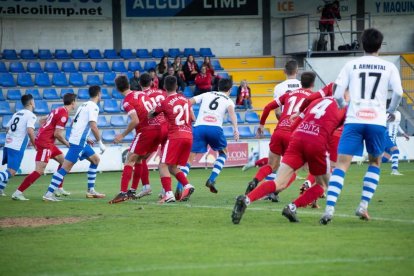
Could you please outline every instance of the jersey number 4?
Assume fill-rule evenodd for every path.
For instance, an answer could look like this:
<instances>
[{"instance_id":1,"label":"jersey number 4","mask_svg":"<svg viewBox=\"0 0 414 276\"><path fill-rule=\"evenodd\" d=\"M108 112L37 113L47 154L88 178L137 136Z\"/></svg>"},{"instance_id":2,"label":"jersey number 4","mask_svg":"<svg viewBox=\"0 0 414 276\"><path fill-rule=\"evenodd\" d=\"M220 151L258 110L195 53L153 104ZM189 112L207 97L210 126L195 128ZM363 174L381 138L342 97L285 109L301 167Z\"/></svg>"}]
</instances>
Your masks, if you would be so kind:
<instances>
[{"instance_id":1,"label":"jersey number 4","mask_svg":"<svg viewBox=\"0 0 414 276\"><path fill-rule=\"evenodd\" d=\"M320 119L321 117L325 115L326 111L326 110L329 106L329 105L333 103L334 102L328 99L324 99L313 107L310 111L311 114L314 114L314 118L316 119Z\"/></svg>"}]
</instances>

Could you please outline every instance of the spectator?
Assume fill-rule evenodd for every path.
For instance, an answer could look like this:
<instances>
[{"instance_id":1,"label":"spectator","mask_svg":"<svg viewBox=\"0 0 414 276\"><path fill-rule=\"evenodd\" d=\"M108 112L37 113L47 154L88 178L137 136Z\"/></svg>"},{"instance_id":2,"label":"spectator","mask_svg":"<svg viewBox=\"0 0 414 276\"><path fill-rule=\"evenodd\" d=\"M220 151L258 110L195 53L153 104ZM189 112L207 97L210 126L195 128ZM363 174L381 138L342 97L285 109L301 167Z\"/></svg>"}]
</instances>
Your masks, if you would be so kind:
<instances>
[{"instance_id":1,"label":"spectator","mask_svg":"<svg viewBox=\"0 0 414 276\"><path fill-rule=\"evenodd\" d=\"M187 60L183 67L183 71L185 76L185 80L187 84L188 85L189 85L196 80L195 79L198 73L198 66L194 59L195 58L191 55L190 54L187 58Z\"/></svg>"},{"instance_id":2,"label":"spectator","mask_svg":"<svg viewBox=\"0 0 414 276\"><path fill-rule=\"evenodd\" d=\"M201 69L200 73L196 75L195 80L195 86L196 84L195 92L195 96L203 93L212 91L212 77L211 75L207 73L207 69L206 66L202 66Z\"/></svg>"},{"instance_id":3,"label":"spectator","mask_svg":"<svg viewBox=\"0 0 414 276\"><path fill-rule=\"evenodd\" d=\"M134 75L133 76L130 80L130 89L134 91L141 91L142 89L139 83L140 77L140 71L134 71Z\"/></svg>"},{"instance_id":4,"label":"spectator","mask_svg":"<svg viewBox=\"0 0 414 276\"><path fill-rule=\"evenodd\" d=\"M178 75L184 82L185 80L185 76L183 70L183 66L181 62L181 57L177 56L177 58L176 56L172 65L174 69L176 75Z\"/></svg>"},{"instance_id":5,"label":"spectator","mask_svg":"<svg viewBox=\"0 0 414 276\"><path fill-rule=\"evenodd\" d=\"M186 86L185 82L183 80L175 71L173 66L170 66L168 69L167 74L166 72L163 76L163 78L160 83L160 89L164 89L163 86L165 78L165 77L170 76L175 76L177 79L178 89L179 91L183 91Z\"/></svg>"},{"instance_id":6,"label":"spectator","mask_svg":"<svg viewBox=\"0 0 414 276\"><path fill-rule=\"evenodd\" d=\"M151 88L155 88L158 89L159 87L159 80L156 74L156 72L154 68L152 68L148 70L148 72L152 79L152 83Z\"/></svg>"},{"instance_id":7,"label":"spectator","mask_svg":"<svg viewBox=\"0 0 414 276\"><path fill-rule=\"evenodd\" d=\"M160 63L156 66L156 70L157 76L158 78L162 78L165 73L167 73L168 65L168 58L169 57L165 56L161 58Z\"/></svg>"},{"instance_id":8,"label":"spectator","mask_svg":"<svg viewBox=\"0 0 414 276\"><path fill-rule=\"evenodd\" d=\"M239 87L237 91L236 106L236 108L243 109L248 109L248 110L252 109L251 92L251 90L249 86L248 85L246 80L242 80Z\"/></svg>"},{"instance_id":9,"label":"spectator","mask_svg":"<svg viewBox=\"0 0 414 276\"><path fill-rule=\"evenodd\" d=\"M206 66L207 72L209 74L212 76L216 75L215 74L214 68L211 63L210 61L210 57L207 56L204 58L204 62L203 62L202 66Z\"/></svg>"},{"instance_id":10,"label":"spectator","mask_svg":"<svg viewBox=\"0 0 414 276\"><path fill-rule=\"evenodd\" d=\"M334 37L335 39L334 31L334 27L335 19L341 20L341 16L339 10L339 1L335 1L332 3L328 3L324 5L319 23L320 36L317 47L317 51L327 51L327 42L325 39L327 32L329 32L330 40L331 51L334 51L335 47L334 46Z\"/></svg>"}]
</instances>

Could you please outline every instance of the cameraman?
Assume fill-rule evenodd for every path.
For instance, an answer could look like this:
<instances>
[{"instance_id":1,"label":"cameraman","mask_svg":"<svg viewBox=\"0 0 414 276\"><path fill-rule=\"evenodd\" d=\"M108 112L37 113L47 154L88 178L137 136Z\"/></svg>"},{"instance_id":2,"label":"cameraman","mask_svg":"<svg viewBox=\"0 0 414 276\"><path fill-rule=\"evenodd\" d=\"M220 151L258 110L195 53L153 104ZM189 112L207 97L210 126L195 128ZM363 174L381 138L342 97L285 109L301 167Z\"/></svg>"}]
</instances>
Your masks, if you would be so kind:
<instances>
[{"instance_id":1,"label":"cameraman","mask_svg":"<svg viewBox=\"0 0 414 276\"><path fill-rule=\"evenodd\" d=\"M335 1L329 4L329 2L324 5L319 23L320 37L318 43L318 51L322 50L326 51L327 49L326 45L328 41L325 41L326 32L329 32L331 50L334 51L334 37L335 39L334 30L334 25L335 19L341 20L341 16L339 10L339 1Z\"/></svg>"}]
</instances>

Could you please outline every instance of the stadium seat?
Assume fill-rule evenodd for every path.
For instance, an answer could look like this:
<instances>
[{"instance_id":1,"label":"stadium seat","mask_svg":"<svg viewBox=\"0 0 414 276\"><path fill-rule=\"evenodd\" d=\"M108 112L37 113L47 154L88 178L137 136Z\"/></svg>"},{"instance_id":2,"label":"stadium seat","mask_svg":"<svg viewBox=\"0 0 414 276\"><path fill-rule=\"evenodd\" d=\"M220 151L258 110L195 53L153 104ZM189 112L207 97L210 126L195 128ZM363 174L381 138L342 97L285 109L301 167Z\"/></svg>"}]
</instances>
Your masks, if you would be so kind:
<instances>
[{"instance_id":1,"label":"stadium seat","mask_svg":"<svg viewBox=\"0 0 414 276\"><path fill-rule=\"evenodd\" d=\"M87 75L87 81L86 81L88 85L102 85L102 82L99 75Z\"/></svg>"},{"instance_id":2,"label":"stadium seat","mask_svg":"<svg viewBox=\"0 0 414 276\"><path fill-rule=\"evenodd\" d=\"M9 100L16 101L20 101L22 96L20 89L9 89L7 92L7 99Z\"/></svg>"},{"instance_id":3,"label":"stadium seat","mask_svg":"<svg viewBox=\"0 0 414 276\"><path fill-rule=\"evenodd\" d=\"M119 105L117 101L113 99L108 99L104 100L103 108L105 112L112 113L120 113L121 111Z\"/></svg>"},{"instance_id":4,"label":"stadium seat","mask_svg":"<svg viewBox=\"0 0 414 276\"><path fill-rule=\"evenodd\" d=\"M85 82L82 73L78 73L79 72L75 73L70 73L69 80L70 85L77 86L84 86L85 84Z\"/></svg>"},{"instance_id":5,"label":"stadium seat","mask_svg":"<svg viewBox=\"0 0 414 276\"><path fill-rule=\"evenodd\" d=\"M104 58L109 59L118 59L119 57L116 51L117 50L111 49L105 49L104 52Z\"/></svg>"},{"instance_id":6,"label":"stadium seat","mask_svg":"<svg viewBox=\"0 0 414 276\"><path fill-rule=\"evenodd\" d=\"M121 49L120 54L121 58L126 59L131 59L135 58L135 57L131 49Z\"/></svg>"},{"instance_id":7,"label":"stadium seat","mask_svg":"<svg viewBox=\"0 0 414 276\"><path fill-rule=\"evenodd\" d=\"M239 126L238 128L239 134L241 138L252 138L256 136L251 132L251 130L249 126Z\"/></svg>"},{"instance_id":8,"label":"stadium seat","mask_svg":"<svg viewBox=\"0 0 414 276\"><path fill-rule=\"evenodd\" d=\"M74 90L71 88L63 88L62 87L60 96L62 99L64 95L68 93L74 94Z\"/></svg>"},{"instance_id":9,"label":"stadium seat","mask_svg":"<svg viewBox=\"0 0 414 276\"><path fill-rule=\"evenodd\" d=\"M14 62L10 62L9 67L9 71L13 73L22 73L27 71L24 68L22 63L18 61Z\"/></svg>"},{"instance_id":10,"label":"stadium seat","mask_svg":"<svg viewBox=\"0 0 414 276\"><path fill-rule=\"evenodd\" d=\"M197 57L200 55L196 52L195 48L185 48L183 52L184 57L188 57L190 55L194 55L192 56Z\"/></svg>"},{"instance_id":11,"label":"stadium seat","mask_svg":"<svg viewBox=\"0 0 414 276\"><path fill-rule=\"evenodd\" d=\"M109 126L109 124L105 116L102 115L98 117L98 121L97 124L98 128L107 127Z\"/></svg>"},{"instance_id":12,"label":"stadium seat","mask_svg":"<svg viewBox=\"0 0 414 276\"><path fill-rule=\"evenodd\" d=\"M110 86L114 86L114 80L116 76L117 75L113 72L105 72L103 76L103 83Z\"/></svg>"},{"instance_id":13,"label":"stadium seat","mask_svg":"<svg viewBox=\"0 0 414 276\"><path fill-rule=\"evenodd\" d=\"M183 92L183 95L188 98L190 98L194 96L193 90L192 90L190 86L186 86Z\"/></svg>"},{"instance_id":14,"label":"stadium seat","mask_svg":"<svg viewBox=\"0 0 414 276\"><path fill-rule=\"evenodd\" d=\"M101 50L95 49L89 49L88 52L88 57L91 59L102 59L103 57L100 51Z\"/></svg>"},{"instance_id":15,"label":"stadium seat","mask_svg":"<svg viewBox=\"0 0 414 276\"><path fill-rule=\"evenodd\" d=\"M15 112L19 111L23 109L24 109L24 107L22 103L20 102L22 101L16 101L15 106Z\"/></svg>"},{"instance_id":16,"label":"stadium seat","mask_svg":"<svg viewBox=\"0 0 414 276\"><path fill-rule=\"evenodd\" d=\"M89 100L90 97L89 94L88 88L79 88L78 91L77 97L82 100Z\"/></svg>"},{"instance_id":17,"label":"stadium seat","mask_svg":"<svg viewBox=\"0 0 414 276\"><path fill-rule=\"evenodd\" d=\"M236 112L237 122L239 124L243 124L244 123L244 119L242 118L240 113Z\"/></svg>"},{"instance_id":18,"label":"stadium seat","mask_svg":"<svg viewBox=\"0 0 414 276\"><path fill-rule=\"evenodd\" d=\"M155 69L157 64L156 63L155 61L145 61L144 66L144 70L147 71L151 69Z\"/></svg>"},{"instance_id":19,"label":"stadium seat","mask_svg":"<svg viewBox=\"0 0 414 276\"><path fill-rule=\"evenodd\" d=\"M260 119L257 113L253 111L251 112L246 112L245 115L245 119L247 123L259 123L260 121Z\"/></svg>"},{"instance_id":20,"label":"stadium seat","mask_svg":"<svg viewBox=\"0 0 414 276\"><path fill-rule=\"evenodd\" d=\"M201 70L201 68L204 62L203 60L200 60L196 61L196 63L199 69Z\"/></svg>"},{"instance_id":21,"label":"stadium seat","mask_svg":"<svg viewBox=\"0 0 414 276\"><path fill-rule=\"evenodd\" d=\"M125 117L121 115L112 115L110 121L111 126L116 127L123 127L127 125L127 121Z\"/></svg>"},{"instance_id":22,"label":"stadium seat","mask_svg":"<svg viewBox=\"0 0 414 276\"><path fill-rule=\"evenodd\" d=\"M147 49L137 49L136 54L137 57L140 58L151 58L151 56L148 51Z\"/></svg>"},{"instance_id":23,"label":"stadium seat","mask_svg":"<svg viewBox=\"0 0 414 276\"><path fill-rule=\"evenodd\" d=\"M223 129L224 136L227 138L233 138L234 134L233 135L234 130L232 126L224 126Z\"/></svg>"},{"instance_id":24,"label":"stadium seat","mask_svg":"<svg viewBox=\"0 0 414 276\"><path fill-rule=\"evenodd\" d=\"M4 101L5 100L2 89L0 87L0 101Z\"/></svg>"},{"instance_id":25,"label":"stadium seat","mask_svg":"<svg viewBox=\"0 0 414 276\"><path fill-rule=\"evenodd\" d=\"M28 62L27 65L27 71L33 73L41 73L43 72L43 68L42 70L40 63L35 61L31 61L33 62Z\"/></svg>"},{"instance_id":26,"label":"stadium seat","mask_svg":"<svg viewBox=\"0 0 414 276\"><path fill-rule=\"evenodd\" d=\"M215 71L216 70L224 70L224 69L221 65L218 59L214 59L210 61L212 62L211 63Z\"/></svg>"},{"instance_id":27,"label":"stadium seat","mask_svg":"<svg viewBox=\"0 0 414 276\"><path fill-rule=\"evenodd\" d=\"M178 48L170 48L168 51L168 56L172 58L174 58L181 55L180 49Z\"/></svg>"},{"instance_id":28,"label":"stadium seat","mask_svg":"<svg viewBox=\"0 0 414 276\"><path fill-rule=\"evenodd\" d=\"M9 60L15 60L19 59L15 50L13 49L4 49L2 55L3 58Z\"/></svg>"},{"instance_id":29,"label":"stadium seat","mask_svg":"<svg viewBox=\"0 0 414 276\"><path fill-rule=\"evenodd\" d=\"M220 78L229 79L230 77L228 73L226 72L221 72L217 73L217 76Z\"/></svg>"},{"instance_id":30,"label":"stadium seat","mask_svg":"<svg viewBox=\"0 0 414 276\"><path fill-rule=\"evenodd\" d=\"M51 86L51 84L48 73L36 73L35 76L35 84L38 86L43 87L47 87Z\"/></svg>"},{"instance_id":31,"label":"stadium seat","mask_svg":"<svg viewBox=\"0 0 414 276\"><path fill-rule=\"evenodd\" d=\"M85 59L89 58L87 56L82 49L74 49L71 51L71 55L73 59Z\"/></svg>"},{"instance_id":32,"label":"stadium seat","mask_svg":"<svg viewBox=\"0 0 414 276\"><path fill-rule=\"evenodd\" d=\"M23 59L29 60L31 59L35 59L37 58L32 49L22 49L20 52L20 58Z\"/></svg>"},{"instance_id":33,"label":"stadium seat","mask_svg":"<svg viewBox=\"0 0 414 276\"><path fill-rule=\"evenodd\" d=\"M67 62L62 62L61 71L69 73L79 72L78 71L75 66L74 62L70 61L65 61Z\"/></svg>"},{"instance_id":34,"label":"stadium seat","mask_svg":"<svg viewBox=\"0 0 414 276\"><path fill-rule=\"evenodd\" d=\"M35 101L35 105L34 112L37 114L48 114L50 113L48 105L46 101L41 100L37 100Z\"/></svg>"},{"instance_id":35,"label":"stadium seat","mask_svg":"<svg viewBox=\"0 0 414 276\"><path fill-rule=\"evenodd\" d=\"M128 71L125 66L124 62L120 61L114 61L112 64L112 71L117 72L121 72L123 73Z\"/></svg>"},{"instance_id":36,"label":"stadium seat","mask_svg":"<svg viewBox=\"0 0 414 276\"><path fill-rule=\"evenodd\" d=\"M107 62L105 61L98 61L100 62L96 62L95 67L95 71L100 72L111 72L110 68L109 67Z\"/></svg>"},{"instance_id":37,"label":"stadium seat","mask_svg":"<svg viewBox=\"0 0 414 276\"><path fill-rule=\"evenodd\" d=\"M232 86L231 90L230 97L236 97L237 96L238 86Z\"/></svg>"},{"instance_id":38,"label":"stadium seat","mask_svg":"<svg viewBox=\"0 0 414 276\"><path fill-rule=\"evenodd\" d=\"M68 82L65 73L54 73L52 79L52 81L53 85L58 86L68 86Z\"/></svg>"},{"instance_id":39,"label":"stadium seat","mask_svg":"<svg viewBox=\"0 0 414 276\"><path fill-rule=\"evenodd\" d=\"M112 98L117 99L122 99L125 97L115 88L113 88L112 93Z\"/></svg>"},{"instance_id":40,"label":"stadium seat","mask_svg":"<svg viewBox=\"0 0 414 276\"><path fill-rule=\"evenodd\" d=\"M46 61L44 67L44 71L50 73L59 73L60 71L56 62L52 61Z\"/></svg>"},{"instance_id":41,"label":"stadium seat","mask_svg":"<svg viewBox=\"0 0 414 276\"><path fill-rule=\"evenodd\" d=\"M128 64L128 71L134 72L135 71L141 71L139 72L143 71L143 69L140 62L138 61L129 61Z\"/></svg>"},{"instance_id":42,"label":"stadium seat","mask_svg":"<svg viewBox=\"0 0 414 276\"><path fill-rule=\"evenodd\" d=\"M0 115L10 115L12 114L9 102L5 101L0 101Z\"/></svg>"},{"instance_id":43,"label":"stadium seat","mask_svg":"<svg viewBox=\"0 0 414 276\"><path fill-rule=\"evenodd\" d=\"M129 78L127 79L131 79L133 76L133 72L128 72L130 71L126 72L126 75L125 73L123 74L120 75L125 75Z\"/></svg>"},{"instance_id":44,"label":"stadium seat","mask_svg":"<svg viewBox=\"0 0 414 276\"><path fill-rule=\"evenodd\" d=\"M66 49L56 49L54 55L56 59L70 59L70 56Z\"/></svg>"},{"instance_id":45,"label":"stadium seat","mask_svg":"<svg viewBox=\"0 0 414 276\"><path fill-rule=\"evenodd\" d=\"M48 49L39 49L38 51L38 55L39 59L53 59L53 57L50 50Z\"/></svg>"},{"instance_id":46,"label":"stadium seat","mask_svg":"<svg viewBox=\"0 0 414 276\"><path fill-rule=\"evenodd\" d=\"M102 88L101 91L101 99L111 99L112 97L109 93L107 89L106 88Z\"/></svg>"},{"instance_id":47,"label":"stadium seat","mask_svg":"<svg viewBox=\"0 0 414 276\"><path fill-rule=\"evenodd\" d=\"M5 144L6 137L6 133L4 132L2 133L0 133L0 146L4 146Z\"/></svg>"},{"instance_id":48,"label":"stadium seat","mask_svg":"<svg viewBox=\"0 0 414 276\"><path fill-rule=\"evenodd\" d=\"M38 89L27 89L25 94L28 95L26 94L31 94L35 100L41 100L43 99L41 95L40 94Z\"/></svg>"},{"instance_id":49,"label":"stadium seat","mask_svg":"<svg viewBox=\"0 0 414 276\"><path fill-rule=\"evenodd\" d=\"M6 66L4 62L0 62L0 73L8 73L8 68L7 70Z\"/></svg>"},{"instance_id":50,"label":"stadium seat","mask_svg":"<svg viewBox=\"0 0 414 276\"><path fill-rule=\"evenodd\" d=\"M88 61L80 61L78 67L78 71L83 72L93 72L95 71L92 66L90 62Z\"/></svg>"},{"instance_id":51,"label":"stadium seat","mask_svg":"<svg viewBox=\"0 0 414 276\"><path fill-rule=\"evenodd\" d=\"M2 128L5 128L3 129L7 128L7 125L10 120L12 117L12 115L4 115L2 121Z\"/></svg>"},{"instance_id":52,"label":"stadium seat","mask_svg":"<svg viewBox=\"0 0 414 276\"><path fill-rule=\"evenodd\" d=\"M58 108L63 106L63 104L61 103L55 103L51 105L51 110L54 110Z\"/></svg>"},{"instance_id":53,"label":"stadium seat","mask_svg":"<svg viewBox=\"0 0 414 276\"><path fill-rule=\"evenodd\" d=\"M135 132L133 131L129 133L124 137L123 141L126 142L132 142L134 140L135 136Z\"/></svg>"},{"instance_id":54,"label":"stadium seat","mask_svg":"<svg viewBox=\"0 0 414 276\"><path fill-rule=\"evenodd\" d=\"M115 135L116 135L114 130L103 130L102 133L102 137L103 141L108 142L113 142L113 141L115 137Z\"/></svg>"},{"instance_id":55,"label":"stadium seat","mask_svg":"<svg viewBox=\"0 0 414 276\"><path fill-rule=\"evenodd\" d=\"M200 56L205 57L215 57L215 56L212 52L210 48L200 48L200 52L199 50Z\"/></svg>"},{"instance_id":56,"label":"stadium seat","mask_svg":"<svg viewBox=\"0 0 414 276\"><path fill-rule=\"evenodd\" d=\"M49 89L44 89L43 92L43 98L46 100L55 100L59 99L59 97L57 93L55 88L47 88Z\"/></svg>"},{"instance_id":57,"label":"stadium seat","mask_svg":"<svg viewBox=\"0 0 414 276\"><path fill-rule=\"evenodd\" d=\"M14 80L13 75L9 73L0 73L0 86L7 87L15 87L16 85L15 81Z\"/></svg>"},{"instance_id":58,"label":"stadium seat","mask_svg":"<svg viewBox=\"0 0 414 276\"><path fill-rule=\"evenodd\" d=\"M267 138L271 137L271 134L268 128L265 128L264 131L263 136ZM253 134L256 135L258 127L256 126L255 125L254 132Z\"/></svg>"},{"instance_id":59,"label":"stadium seat","mask_svg":"<svg viewBox=\"0 0 414 276\"><path fill-rule=\"evenodd\" d=\"M26 87L34 86L34 84L30 73L19 73L17 76L17 83L19 86Z\"/></svg>"},{"instance_id":60,"label":"stadium seat","mask_svg":"<svg viewBox=\"0 0 414 276\"><path fill-rule=\"evenodd\" d=\"M152 53L151 54L153 58L163 58L161 57L165 56L164 50L160 48L154 48L156 49L152 49Z\"/></svg>"}]
</instances>

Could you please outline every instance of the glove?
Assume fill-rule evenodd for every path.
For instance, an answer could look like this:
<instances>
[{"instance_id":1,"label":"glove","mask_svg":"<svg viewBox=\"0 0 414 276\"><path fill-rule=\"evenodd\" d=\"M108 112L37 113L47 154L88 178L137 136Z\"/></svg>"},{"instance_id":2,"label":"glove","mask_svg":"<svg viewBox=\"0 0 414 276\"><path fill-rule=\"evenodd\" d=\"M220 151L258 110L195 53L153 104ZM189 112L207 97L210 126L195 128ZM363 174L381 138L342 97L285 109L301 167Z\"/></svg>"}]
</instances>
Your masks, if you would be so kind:
<instances>
[{"instance_id":1,"label":"glove","mask_svg":"<svg viewBox=\"0 0 414 276\"><path fill-rule=\"evenodd\" d=\"M100 154L103 154L105 152L106 148L106 146L102 143L101 139L99 142L98 140L98 145L101 151Z\"/></svg>"}]
</instances>

